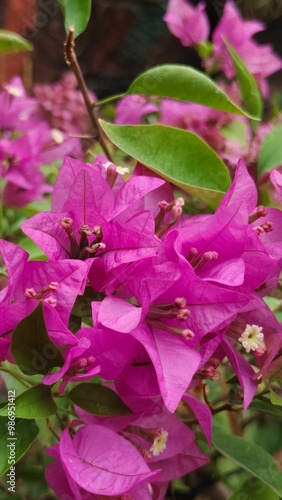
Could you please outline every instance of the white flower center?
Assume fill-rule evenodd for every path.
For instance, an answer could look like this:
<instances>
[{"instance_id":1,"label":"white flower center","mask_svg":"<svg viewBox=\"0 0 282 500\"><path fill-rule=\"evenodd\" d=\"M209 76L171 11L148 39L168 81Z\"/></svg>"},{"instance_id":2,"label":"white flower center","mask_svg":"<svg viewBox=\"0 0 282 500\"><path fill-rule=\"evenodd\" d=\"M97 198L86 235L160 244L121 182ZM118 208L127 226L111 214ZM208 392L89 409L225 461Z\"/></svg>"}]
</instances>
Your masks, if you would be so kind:
<instances>
[{"instance_id":1,"label":"white flower center","mask_svg":"<svg viewBox=\"0 0 282 500\"><path fill-rule=\"evenodd\" d=\"M166 449L166 445L168 437L168 433L166 430L162 429L160 436L156 437L154 440L153 444L150 449L150 452L152 452L153 456L158 456Z\"/></svg>"},{"instance_id":2,"label":"white flower center","mask_svg":"<svg viewBox=\"0 0 282 500\"><path fill-rule=\"evenodd\" d=\"M249 325L248 323L244 331L241 335L238 340L243 346L248 354L251 351L261 350L265 350L266 348L264 341L264 334L262 331L262 327L261 327L257 325Z\"/></svg>"}]
</instances>

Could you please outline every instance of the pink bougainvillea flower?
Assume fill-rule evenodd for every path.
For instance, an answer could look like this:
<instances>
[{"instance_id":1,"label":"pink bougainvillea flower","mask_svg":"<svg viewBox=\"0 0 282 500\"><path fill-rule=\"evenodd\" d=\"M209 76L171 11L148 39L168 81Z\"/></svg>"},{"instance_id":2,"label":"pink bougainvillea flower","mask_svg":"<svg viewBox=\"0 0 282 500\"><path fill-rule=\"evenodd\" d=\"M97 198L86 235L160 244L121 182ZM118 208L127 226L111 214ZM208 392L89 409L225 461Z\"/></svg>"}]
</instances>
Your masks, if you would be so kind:
<instances>
[{"instance_id":1,"label":"pink bougainvillea flower","mask_svg":"<svg viewBox=\"0 0 282 500\"><path fill-rule=\"evenodd\" d=\"M169 29L173 35L180 39L183 46L190 46L204 42L207 40L209 33L209 23L208 18L204 11L205 7L205 4L201 2L195 7L185 0L170 0L168 4L167 11L164 17Z\"/></svg>"},{"instance_id":2,"label":"pink bougainvillea flower","mask_svg":"<svg viewBox=\"0 0 282 500\"><path fill-rule=\"evenodd\" d=\"M83 133L90 128L90 121L85 106L82 93L78 90L76 77L71 71L64 74L60 80L53 84L44 83L34 85L34 92L38 105L43 111L43 115L49 122L52 127L68 133ZM88 90L90 99L94 102L97 100L96 96Z\"/></svg>"},{"instance_id":3,"label":"pink bougainvillea flower","mask_svg":"<svg viewBox=\"0 0 282 500\"><path fill-rule=\"evenodd\" d=\"M21 80L19 77L14 77L11 81L3 86L3 90L0 94L0 102L1 112L0 123L1 129L10 131L13 130L27 131L32 126L36 126L41 119L38 104L34 98L27 97L25 89Z\"/></svg>"},{"instance_id":4,"label":"pink bougainvillea flower","mask_svg":"<svg viewBox=\"0 0 282 500\"><path fill-rule=\"evenodd\" d=\"M148 465L151 470L159 470L158 475L150 480L151 485L154 491L158 489L162 491L162 484L165 491L169 481L175 478L180 477L207 463L209 458L201 452L196 443L194 433L176 416L168 412L166 408L160 403L152 400L146 399L141 402L131 397L128 393L125 398L126 404L134 411L131 414L122 416L104 417L93 416L78 408L77 411L80 418L80 424L83 423L101 425L120 433L134 445L145 459ZM197 400L199 404L197 407L197 415L199 415L204 404ZM162 498L153 494L151 498ZM187 400L195 399L187 395ZM202 415L208 415L202 409ZM135 495L131 496L135 499ZM209 424L205 427L208 428Z\"/></svg>"},{"instance_id":5,"label":"pink bougainvillea flower","mask_svg":"<svg viewBox=\"0 0 282 500\"><path fill-rule=\"evenodd\" d=\"M121 495L128 492L134 487L141 483L147 482L159 474L159 469L152 472L146 462L134 445L126 439L108 428L94 424L80 427L72 440L69 434L69 430L64 430L59 444L49 452L59 458L59 465L63 480L68 486L67 490L72 492L72 498L79 499L83 498L82 494L86 492L96 495L105 495L110 496ZM50 472L55 469L52 465L46 473L47 479L56 493L60 486L52 478Z\"/></svg>"},{"instance_id":6,"label":"pink bougainvillea flower","mask_svg":"<svg viewBox=\"0 0 282 500\"><path fill-rule=\"evenodd\" d=\"M143 362L137 357L133 364L143 367L143 379L141 383L139 371L132 366L126 369L126 375L121 373L121 378L125 377L129 380L134 380L134 372L139 380L138 384L146 390L145 386L147 378L144 372L149 370L152 378L150 360L154 368L163 400L170 411L174 411L182 396L199 366L200 358L199 353L193 348L203 336L217 328L226 321L230 321L243 304L247 303L247 298L241 294L217 287L203 281L185 268L185 274L180 274L182 268L172 262L150 266L150 259L145 259L127 276L126 291L127 297L133 297L130 303L118 297L106 297L100 304L97 318L100 324L111 329L134 337L145 349L150 359L143 358ZM182 366L188 366L184 371Z\"/></svg>"},{"instance_id":7,"label":"pink bougainvillea flower","mask_svg":"<svg viewBox=\"0 0 282 500\"><path fill-rule=\"evenodd\" d=\"M123 125L136 125L141 123L143 117L148 114L153 113L158 111L158 106L148 101L147 97L140 95L134 94L125 97L119 101L116 107L116 112L115 123Z\"/></svg>"},{"instance_id":8,"label":"pink bougainvillea flower","mask_svg":"<svg viewBox=\"0 0 282 500\"><path fill-rule=\"evenodd\" d=\"M110 278L110 271L155 253L160 244L155 235L154 219L149 211L142 209L142 201L145 195L163 185L165 181L158 178L134 177L124 184L116 197L105 180L97 170L89 165L69 160L63 168L57 182L60 187L64 178L65 186L59 197L58 187L54 187L54 205L57 211L40 213L24 223L22 227L23 231L30 236L47 255L52 260L68 258L79 260L90 260L88 264L92 266L89 278L92 286L97 290L101 290ZM58 213L58 209L65 210Z\"/></svg>"},{"instance_id":9,"label":"pink bougainvillea flower","mask_svg":"<svg viewBox=\"0 0 282 500\"><path fill-rule=\"evenodd\" d=\"M33 302L37 305L39 300L47 301L51 306L55 307L57 312L65 323L69 320L71 311L77 296L83 293L85 285L88 267L86 263L81 261L75 262L71 260L64 260L59 262L49 262L31 261L26 263L22 273L14 283L9 291L9 304L29 301Z\"/></svg>"},{"instance_id":10,"label":"pink bougainvillea flower","mask_svg":"<svg viewBox=\"0 0 282 500\"><path fill-rule=\"evenodd\" d=\"M208 66L215 64L219 65L228 78L233 78L235 73L231 58L225 46L224 40L228 41L242 58L250 72L256 77L261 86L264 93L267 92L267 85L265 79L269 76L282 68L282 60L274 54L270 45L260 45L252 39L252 36L265 28L264 24L258 21L252 20L243 20L238 9L233 2L229 0L225 5L223 15L214 32L212 38L214 44L213 49L213 53L208 62Z\"/></svg>"}]
</instances>

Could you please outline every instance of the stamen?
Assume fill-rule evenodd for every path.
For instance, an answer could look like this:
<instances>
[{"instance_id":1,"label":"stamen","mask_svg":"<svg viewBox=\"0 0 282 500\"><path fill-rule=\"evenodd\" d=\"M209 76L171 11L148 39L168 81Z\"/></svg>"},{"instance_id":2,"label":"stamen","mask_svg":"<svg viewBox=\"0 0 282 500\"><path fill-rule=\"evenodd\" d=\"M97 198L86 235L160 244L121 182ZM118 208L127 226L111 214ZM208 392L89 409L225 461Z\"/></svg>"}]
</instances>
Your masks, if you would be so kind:
<instances>
[{"instance_id":1,"label":"stamen","mask_svg":"<svg viewBox=\"0 0 282 500\"><path fill-rule=\"evenodd\" d=\"M77 241L76 242L76 237L74 233L74 220L69 217L64 217L61 221L61 225L66 232L67 232L70 242L71 253L71 257L75 259L78 258L79 251L79 247Z\"/></svg>"},{"instance_id":2,"label":"stamen","mask_svg":"<svg viewBox=\"0 0 282 500\"><path fill-rule=\"evenodd\" d=\"M33 299L36 298L36 290L35 292L34 288L27 288L25 291L25 297L29 299Z\"/></svg>"},{"instance_id":3,"label":"stamen","mask_svg":"<svg viewBox=\"0 0 282 500\"><path fill-rule=\"evenodd\" d=\"M269 221L267 221L261 225L257 226L256 225L253 229L258 235L259 236L264 233L267 233L273 230L273 223Z\"/></svg>"},{"instance_id":4,"label":"stamen","mask_svg":"<svg viewBox=\"0 0 282 500\"><path fill-rule=\"evenodd\" d=\"M195 271L198 271L207 263L218 258L218 253L215 251L208 251L203 254L204 255L195 256L195 258L190 259L190 262L192 266L193 266Z\"/></svg>"},{"instance_id":5,"label":"stamen","mask_svg":"<svg viewBox=\"0 0 282 500\"><path fill-rule=\"evenodd\" d=\"M84 260L90 257L94 257L97 251L101 249L102 250L106 248L106 245L103 243L98 243L90 246L87 246L83 248L79 255L79 259L82 260Z\"/></svg>"},{"instance_id":6,"label":"stamen","mask_svg":"<svg viewBox=\"0 0 282 500\"><path fill-rule=\"evenodd\" d=\"M52 282L47 286L42 288L40 291L36 292L34 288L27 288L25 291L25 297L28 299L35 299L39 300L43 298L47 293L52 292L57 292L59 287L59 283L57 282ZM54 307L57 305L57 300L52 295L47 298L43 300L45 301Z\"/></svg>"},{"instance_id":7,"label":"stamen","mask_svg":"<svg viewBox=\"0 0 282 500\"><path fill-rule=\"evenodd\" d=\"M84 373L88 370L84 370L89 366L94 364L96 360L95 357L91 356L87 358L81 358L77 361L73 363L69 369L68 368L67 374L71 376L75 375L79 373Z\"/></svg>"},{"instance_id":8,"label":"stamen","mask_svg":"<svg viewBox=\"0 0 282 500\"><path fill-rule=\"evenodd\" d=\"M124 432L120 432L120 436L121 435L137 449L141 454L145 460L148 460L152 458L152 456L151 452L139 443L134 439L125 434L126 430Z\"/></svg>"},{"instance_id":9,"label":"stamen","mask_svg":"<svg viewBox=\"0 0 282 500\"><path fill-rule=\"evenodd\" d=\"M183 198L179 197L173 201L174 202L169 203L164 200L158 203L160 210L159 214L155 217L155 232L158 237L160 237L174 224L178 221L182 213L182 206L184 206L185 202ZM164 225L164 218L167 212L172 211L173 216L172 221L168 224Z\"/></svg>"},{"instance_id":10,"label":"stamen","mask_svg":"<svg viewBox=\"0 0 282 500\"><path fill-rule=\"evenodd\" d=\"M154 306L150 306L147 316L148 319L171 318L176 318L183 322L187 320L189 316L189 311L186 307L186 299L183 297L177 297L174 303L168 304L161 304Z\"/></svg>"},{"instance_id":11,"label":"stamen","mask_svg":"<svg viewBox=\"0 0 282 500\"><path fill-rule=\"evenodd\" d=\"M79 246L80 250L82 250L87 246L89 245L88 238L92 233L89 228L88 225L82 225L79 229L78 231L81 236Z\"/></svg>"},{"instance_id":12,"label":"stamen","mask_svg":"<svg viewBox=\"0 0 282 500\"><path fill-rule=\"evenodd\" d=\"M189 253L186 258L188 262L192 262L194 259L198 254L198 252L196 248L192 247L189 252Z\"/></svg>"},{"instance_id":13,"label":"stamen","mask_svg":"<svg viewBox=\"0 0 282 500\"><path fill-rule=\"evenodd\" d=\"M180 337L187 341L189 341L193 339L195 335L194 332L187 328L186 329L182 329L175 327L166 324L161 321L156 320L158 319L152 320L147 318L147 323L152 325L152 326L156 328L167 332L178 337Z\"/></svg>"},{"instance_id":14,"label":"stamen","mask_svg":"<svg viewBox=\"0 0 282 500\"><path fill-rule=\"evenodd\" d=\"M199 373L202 378L216 381L220 379L221 378L221 374L217 370L218 367L220 363L218 359L214 358L209 359L209 364L199 370Z\"/></svg>"},{"instance_id":15,"label":"stamen","mask_svg":"<svg viewBox=\"0 0 282 500\"><path fill-rule=\"evenodd\" d=\"M92 235L93 234L97 237L93 241L90 246L93 247L93 245L97 244L101 242L103 238L103 234L102 227L100 226L95 226L92 231Z\"/></svg>"},{"instance_id":16,"label":"stamen","mask_svg":"<svg viewBox=\"0 0 282 500\"><path fill-rule=\"evenodd\" d=\"M57 299L51 296L47 297L49 298L44 299L44 303L45 302L52 306L52 307L56 307L57 303Z\"/></svg>"},{"instance_id":17,"label":"stamen","mask_svg":"<svg viewBox=\"0 0 282 500\"><path fill-rule=\"evenodd\" d=\"M268 211L267 207L263 206L264 205L260 205L256 208L256 212L255 213L250 215L248 219L248 223L250 224L254 222L261 217L265 217L267 215Z\"/></svg>"}]
</instances>

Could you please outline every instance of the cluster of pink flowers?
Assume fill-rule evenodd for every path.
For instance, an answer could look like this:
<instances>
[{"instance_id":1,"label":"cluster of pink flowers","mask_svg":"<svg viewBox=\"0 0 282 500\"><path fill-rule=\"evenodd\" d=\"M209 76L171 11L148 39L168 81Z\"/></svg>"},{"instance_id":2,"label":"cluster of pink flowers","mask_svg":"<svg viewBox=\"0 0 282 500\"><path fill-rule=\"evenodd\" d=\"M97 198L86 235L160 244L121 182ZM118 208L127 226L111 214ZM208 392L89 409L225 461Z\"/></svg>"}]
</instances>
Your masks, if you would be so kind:
<instances>
[{"instance_id":1,"label":"cluster of pink flowers","mask_svg":"<svg viewBox=\"0 0 282 500\"><path fill-rule=\"evenodd\" d=\"M234 78L235 73L231 58L225 45L225 41L229 42L247 66L251 74L255 76L264 94L267 95L268 89L266 78L282 68L282 62L280 58L274 54L271 45L261 45L252 39L253 35L265 29L265 25L261 22L252 20L249 21L243 20L239 10L232 0L228 0L225 5L222 17L212 35L212 45L211 52L205 63L207 68L223 71L228 79ZM206 14L204 11L204 4L200 2L197 7L193 7L187 0L169 0L167 11L164 18L172 34L178 38L184 46L196 46L207 42L209 34L209 22Z\"/></svg>"},{"instance_id":2,"label":"cluster of pink flowers","mask_svg":"<svg viewBox=\"0 0 282 500\"><path fill-rule=\"evenodd\" d=\"M73 134L77 134L86 133L91 126L85 105L82 93L78 90L76 78L73 73L69 72L64 74L61 80L53 84L44 83L34 85L33 91L38 103L42 109L46 118L52 127L60 130L66 133ZM97 99L93 93L89 92L89 96L94 103Z\"/></svg>"},{"instance_id":3,"label":"cluster of pink flowers","mask_svg":"<svg viewBox=\"0 0 282 500\"><path fill-rule=\"evenodd\" d=\"M51 211L37 214L22 225L22 229L47 255L49 261L30 261L27 252L10 242L0 241L0 248L8 276L0 291L0 360L13 361L10 344L13 329L42 302L45 325L49 336L61 352L65 363L57 370L43 376L42 383L51 386L59 383L59 395L68 389L68 383L86 381L98 375L102 383L114 390L130 410L123 416L99 417L76 407L78 420L72 421L72 430L64 429L59 442L48 450L54 461L46 470L46 480L61 499L163 499L169 481L208 463L208 458L197 446L193 432L174 414L181 401L189 407L198 420L209 444L211 440L212 415L209 407L191 394L190 390L201 386L204 380L219 380L221 360L227 358L241 385L244 409L248 407L256 392L260 376L275 372L282 341L281 325L263 300L277 284L282 266L282 211L257 205L257 193L255 185L242 161L238 163L234 180L214 214L184 215L182 197L175 198L170 184L138 164L129 180L125 182L118 168L100 153L92 165L66 157L54 187ZM281 200L282 196L282 176L275 171L270 175ZM73 333L72 316L83 319Z\"/></svg>"},{"instance_id":4,"label":"cluster of pink flowers","mask_svg":"<svg viewBox=\"0 0 282 500\"><path fill-rule=\"evenodd\" d=\"M81 148L79 139L69 137L65 131L50 126L42 116L42 111L38 101L32 97L28 97L20 78L14 78L10 83L5 85L0 95L1 116L0 121L1 132L0 137L0 177L6 181L1 195L4 206L22 207L35 200L43 200L44 194L50 192L52 187L46 183L41 169L42 165L50 164L61 159L64 155L69 154L76 156L81 156Z\"/></svg>"},{"instance_id":5,"label":"cluster of pink flowers","mask_svg":"<svg viewBox=\"0 0 282 500\"><path fill-rule=\"evenodd\" d=\"M148 114L154 113L157 121L163 124L184 129L196 134L209 144L233 171L239 158L242 158L248 167L257 163L262 140L266 137L273 127L282 121L282 114L270 121L259 125L254 136L251 123L247 117L233 115L198 104L178 101L166 98L161 99L160 102L152 102L143 96L130 95L123 98L117 105L115 123L120 124L138 124L145 120ZM243 20L238 9L232 1L228 0L225 5L222 17L212 35L212 41L209 51L209 55L202 61L209 73L222 71L225 80L220 79L217 83L228 96L236 103L240 105L240 94L236 80L231 57L223 41L228 41L245 63L250 73L254 75L264 95L268 96L268 86L267 77L274 73L282 68L282 60L274 54L270 45L260 45L251 38L256 33L263 30L265 26L261 22ZM200 45L208 43L209 31L209 22L202 2L194 7L186 0L170 0L164 18L172 34L178 38L184 46L193 46L197 49Z\"/></svg>"}]
</instances>

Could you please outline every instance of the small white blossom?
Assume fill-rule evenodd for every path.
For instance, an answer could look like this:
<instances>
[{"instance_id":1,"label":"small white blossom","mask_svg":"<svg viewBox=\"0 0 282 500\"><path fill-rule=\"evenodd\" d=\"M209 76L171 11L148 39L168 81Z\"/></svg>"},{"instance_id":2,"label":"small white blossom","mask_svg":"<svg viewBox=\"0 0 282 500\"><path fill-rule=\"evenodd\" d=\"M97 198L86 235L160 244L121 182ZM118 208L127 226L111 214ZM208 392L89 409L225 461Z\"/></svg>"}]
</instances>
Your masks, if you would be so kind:
<instances>
[{"instance_id":1,"label":"small white blossom","mask_svg":"<svg viewBox=\"0 0 282 500\"><path fill-rule=\"evenodd\" d=\"M153 456L158 456L166 449L166 445L168 437L168 433L166 430L162 429L160 436L156 437L154 440L153 444L150 449L150 452L152 452Z\"/></svg>"},{"instance_id":2,"label":"small white blossom","mask_svg":"<svg viewBox=\"0 0 282 500\"><path fill-rule=\"evenodd\" d=\"M51 131L51 135L52 139L57 143L55 144L59 144L63 143L64 139L64 135L60 130L53 128Z\"/></svg>"},{"instance_id":3,"label":"small white blossom","mask_svg":"<svg viewBox=\"0 0 282 500\"><path fill-rule=\"evenodd\" d=\"M6 84L5 86L5 90L11 95L15 97L23 97L24 95L24 93L22 89L16 86L10 84Z\"/></svg>"},{"instance_id":4,"label":"small white blossom","mask_svg":"<svg viewBox=\"0 0 282 500\"><path fill-rule=\"evenodd\" d=\"M261 327L257 325L250 325L248 323L244 331L241 335L238 340L243 346L248 354L251 351L265 351L266 347L264 341L264 334Z\"/></svg>"},{"instance_id":5,"label":"small white blossom","mask_svg":"<svg viewBox=\"0 0 282 500\"><path fill-rule=\"evenodd\" d=\"M121 175L129 174L130 172L129 168L126 167L116 166L116 172ZM106 169L107 169L113 164L109 161L105 162L101 165Z\"/></svg>"}]
</instances>

